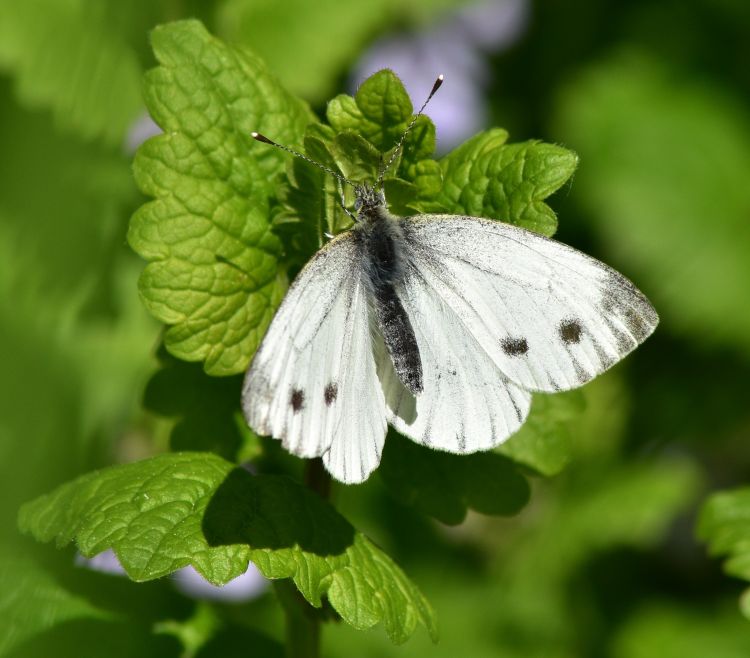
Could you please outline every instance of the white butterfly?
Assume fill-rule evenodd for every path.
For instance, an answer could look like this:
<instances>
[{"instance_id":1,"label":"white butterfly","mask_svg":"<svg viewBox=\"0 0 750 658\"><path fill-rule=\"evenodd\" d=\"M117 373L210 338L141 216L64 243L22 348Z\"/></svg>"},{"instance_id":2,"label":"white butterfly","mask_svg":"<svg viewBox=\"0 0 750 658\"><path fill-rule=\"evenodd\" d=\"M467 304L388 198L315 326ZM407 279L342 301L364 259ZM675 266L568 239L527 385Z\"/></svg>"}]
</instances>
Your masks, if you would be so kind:
<instances>
[{"instance_id":1,"label":"white butterfly","mask_svg":"<svg viewBox=\"0 0 750 658\"><path fill-rule=\"evenodd\" d=\"M377 186L355 186L357 215L354 227L322 247L298 275L279 308L245 377L242 400L245 417L254 431L280 439L287 450L301 457L322 457L327 470L342 483L362 483L379 464L388 423L415 442L437 449L462 454L491 449L518 430L528 415L532 392L557 392L579 387L613 365L646 339L656 327L659 318L648 300L628 279L606 265L566 245L509 224L469 216L429 214L398 218L387 211L385 197ZM256 139L279 146L257 133Z\"/></svg>"}]
</instances>

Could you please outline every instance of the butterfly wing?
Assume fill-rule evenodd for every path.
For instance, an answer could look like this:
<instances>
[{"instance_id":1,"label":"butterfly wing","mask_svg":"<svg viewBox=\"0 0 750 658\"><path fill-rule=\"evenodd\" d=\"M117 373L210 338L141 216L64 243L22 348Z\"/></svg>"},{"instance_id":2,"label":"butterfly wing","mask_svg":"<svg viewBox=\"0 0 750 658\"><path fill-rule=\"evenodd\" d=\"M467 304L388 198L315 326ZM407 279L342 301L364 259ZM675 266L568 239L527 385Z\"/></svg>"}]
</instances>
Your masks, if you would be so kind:
<instances>
[{"instance_id":1,"label":"butterfly wing","mask_svg":"<svg viewBox=\"0 0 750 658\"><path fill-rule=\"evenodd\" d=\"M464 327L459 316L436 294L431 274L413 267L401 295L403 305L411 320L419 349L423 372L424 390L415 397L405 388L396 374L381 338L376 344L376 359L388 410L388 420L398 431L421 444L437 449L460 454L486 450L503 441L521 426L529 412L531 394L509 380Z\"/></svg>"},{"instance_id":2,"label":"butterfly wing","mask_svg":"<svg viewBox=\"0 0 750 658\"><path fill-rule=\"evenodd\" d=\"M506 380L525 390L551 392L578 387L613 365L646 339L656 327L659 317L646 298L630 281L608 266L566 245L505 223L483 219L450 215L420 215L402 220L408 264L404 293L417 313L426 294L434 299L433 304L452 318L453 332L461 332L495 364Z\"/></svg>"},{"instance_id":3,"label":"butterfly wing","mask_svg":"<svg viewBox=\"0 0 750 658\"><path fill-rule=\"evenodd\" d=\"M343 234L321 249L297 276L272 321L246 375L242 396L242 407L248 423L256 432L280 439L287 450L302 457L322 456L327 469L341 482L362 482L378 464L387 427L384 397L376 372L368 313L367 290L361 278L361 255L352 234Z\"/></svg>"}]
</instances>

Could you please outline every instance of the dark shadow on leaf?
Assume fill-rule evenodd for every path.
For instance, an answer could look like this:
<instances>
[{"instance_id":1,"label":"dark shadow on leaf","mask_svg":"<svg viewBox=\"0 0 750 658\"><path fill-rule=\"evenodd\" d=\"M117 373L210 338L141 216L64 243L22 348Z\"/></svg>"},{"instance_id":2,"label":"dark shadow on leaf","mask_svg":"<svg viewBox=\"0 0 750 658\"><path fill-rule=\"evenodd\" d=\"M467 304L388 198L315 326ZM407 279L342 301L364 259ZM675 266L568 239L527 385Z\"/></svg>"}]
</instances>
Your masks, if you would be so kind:
<instances>
[{"instance_id":1,"label":"dark shadow on leaf","mask_svg":"<svg viewBox=\"0 0 750 658\"><path fill-rule=\"evenodd\" d=\"M211 377L204 372L200 364L181 361L172 356L161 346L158 353L162 368L154 373L147 384L144 394L144 407L160 415L178 417L170 437L170 446L173 451L210 451L233 461L242 443L242 437L234 417L239 408L242 376L226 377Z\"/></svg>"},{"instance_id":2,"label":"dark shadow on leaf","mask_svg":"<svg viewBox=\"0 0 750 658\"><path fill-rule=\"evenodd\" d=\"M207 542L212 546L245 544L254 549L278 549L298 547L302 550L322 556L342 554L354 542L354 529L332 506L318 496L287 477L271 475L254 475L239 467L232 470L216 491L205 511L202 526Z\"/></svg>"},{"instance_id":3,"label":"dark shadow on leaf","mask_svg":"<svg viewBox=\"0 0 750 658\"><path fill-rule=\"evenodd\" d=\"M423 447L390 430L378 472L384 483L394 496L403 502L448 524L458 524L464 519L468 508L487 515L512 515L520 511L528 501L530 493L528 483L511 460L499 454L490 451L466 455L456 455Z\"/></svg>"}]
</instances>

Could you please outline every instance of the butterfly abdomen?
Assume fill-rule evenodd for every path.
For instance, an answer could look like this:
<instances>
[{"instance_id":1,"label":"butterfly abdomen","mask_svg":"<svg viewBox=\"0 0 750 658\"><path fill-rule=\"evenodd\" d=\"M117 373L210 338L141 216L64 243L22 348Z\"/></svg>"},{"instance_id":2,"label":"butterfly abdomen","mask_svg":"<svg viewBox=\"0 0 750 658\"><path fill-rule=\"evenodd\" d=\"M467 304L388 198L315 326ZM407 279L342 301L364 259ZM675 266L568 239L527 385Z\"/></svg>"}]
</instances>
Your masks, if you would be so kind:
<instances>
[{"instance_id":1,"label":"butterfly abdomen","mask_svg":"<svg viewBox=\"0 0 750 658\"><path fill-rule=\"evenodd\" d=\"M371 308L399 379L410 392L415 395L423 391L423 377L421 360L414 330L397 292L401 288L406 271L402 244L403 235L398 219L392 216L382 207L370 212L356 228L356 234L362 250L363 274L371 299Z\"/></svg>"}]
</instances>

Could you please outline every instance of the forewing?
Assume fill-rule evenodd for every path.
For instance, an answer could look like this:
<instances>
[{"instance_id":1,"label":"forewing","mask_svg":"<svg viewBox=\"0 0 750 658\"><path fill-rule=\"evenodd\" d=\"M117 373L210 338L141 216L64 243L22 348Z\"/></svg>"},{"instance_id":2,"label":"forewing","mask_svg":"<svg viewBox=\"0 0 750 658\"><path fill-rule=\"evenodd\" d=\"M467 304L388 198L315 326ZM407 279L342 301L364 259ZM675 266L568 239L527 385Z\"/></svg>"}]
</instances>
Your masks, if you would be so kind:
<instances>
[{"instance_id":1,"label":"forewing","mask_svg":"<svg viewBox=\"0 0 750 658\"><path fill-rule=\"evenodd\" d=\"M402 220L409 271L405 286L427 286L446 308L453 319L499 369L504 377L526 390L551 392L580 386L613 365L647 338L658 324L658 316L646 298L630 281L608 266L566 245L508 224L490 220L449 215L420 215ZM410 277L420 282L412 285Z\"/></svg>"},{"instance_id":2,"label":"forewing","mask_svg":"<svg viewBox=\"0 0 750 658\"><path fill-rule=\"evenodd\" d=\"M379 464L386 428L384 396L376 374L368 316L367 290L362 281L359 250L351 234L343 234L319 251L298 275L281 304L247 373L243 387L242 406L249 425L258 433L280 439L287 450L302 457L323 457L326 467L336 479L345 482L360 482Z\"/></svg>"},{"instance_id":3,"label":"forewing","mask_svg":"<svg viewBox=\"0 0 750 658\"><path fill-rule=\"evenodd\" d=\"M419 269L412 268L407 277L408 283L399 290L403 305L410 317L417 341L423 370L423 391L414 397L405 387L395 373L390 359L381 339L376 338L376 350L379 374L385 394L389 421L399 432L424 445L455 453L470 453L488 449L502 442L519 428L528 414L531 394L508 380L463 325L458 317L436 293L430 279L422 274Z\"/></svg>"}]
</instances>

